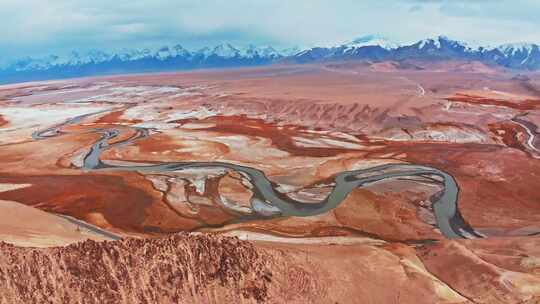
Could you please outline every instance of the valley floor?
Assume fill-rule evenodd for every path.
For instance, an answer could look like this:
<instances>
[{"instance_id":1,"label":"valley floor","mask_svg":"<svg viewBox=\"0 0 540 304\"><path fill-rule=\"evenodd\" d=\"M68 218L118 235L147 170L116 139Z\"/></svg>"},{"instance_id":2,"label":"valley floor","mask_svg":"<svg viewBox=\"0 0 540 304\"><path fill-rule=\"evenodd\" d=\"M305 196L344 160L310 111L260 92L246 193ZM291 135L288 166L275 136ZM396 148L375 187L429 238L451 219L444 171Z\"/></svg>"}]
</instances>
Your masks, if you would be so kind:
<instances>
[{"instance_id":1,"label":"valley floor","mask_svg":"<svg viewBox=\"0 0 540 304\"><path fill-rule=\"evenodd\" d=\"M154 303L158 302L243 303L540 303L540 187L540 146L537 127L540 123L540 97L534 88L540 85L540 76L516 77L505 71L483 70L458 63L417 71L397 69L393 64L290 65L217 71L101 77L0 86L0 241L0 270L1 302ZM333 189L362 180L332 207L327 198L341 195ZM456 191L450 191L448 180L455 181ZM441 227L446 215L450 229ZM455 192L455 201L447 199Z\"/></svg>"}]
</instances>

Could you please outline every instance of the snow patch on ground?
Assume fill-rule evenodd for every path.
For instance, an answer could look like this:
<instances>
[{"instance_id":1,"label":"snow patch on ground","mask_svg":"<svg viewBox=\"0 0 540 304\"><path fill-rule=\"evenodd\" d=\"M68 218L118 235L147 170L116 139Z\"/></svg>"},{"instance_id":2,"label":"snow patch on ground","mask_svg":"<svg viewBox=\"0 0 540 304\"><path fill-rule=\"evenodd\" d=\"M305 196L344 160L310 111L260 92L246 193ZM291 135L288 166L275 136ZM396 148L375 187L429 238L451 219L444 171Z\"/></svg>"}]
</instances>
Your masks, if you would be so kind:
<instances>
[{"instance_id":1,"label":"snow patch on ground","mask_svg":"<svg viewBox=\"0 0 540 304\"><path fill-rule=\"evenodd\" d=\"M93 106L91 107L65 107L61 108L41 107L8 107L0 108L0 115L4 116L10 123L11 127L0 129L0 132L7 132L20 129L30 128L29 133L39 128L56 124L61 123L71 118L82 115L102 111L108 109L108 107L101 107Z\"/></svg>"},{"instance_id":2,"label":"snow patch on ground","mask_svg":"<svg viewBox=\"0 0 540 304\"><path fill-rule=\"evenodd\" d=\"M170 99L188 96L201 95L200 88L198 87L183 88L168 86L118 86L114 87L108 87L106 93L84 98L69 101L74 103L87 102L97 102L101 101L123 103L141 102L146 100L161 99Z\"/></svg>"},{"instance_id":3,"label":"snow patch on ground","mask_svg":"<svg viewBox=\"0 0 540 304\"><path fill-rule=\"evenodd\" d=\"M210 110L204 107L199 107L198 109L189 111L176 111L167 114L167 118L166 122L185 119L204 119L218 114L217 112Z\"/></svg>"},{"instance_id":4,"label":"snow patch on ground","mask_svg":"<svg viewBox=\"0 0 540 304\"><path fill-rule=\"evenodd\" d=\"M329 148L334 148L357 149L361 149L362 147L361 145L353 143L327 138L321 138L313 139L301 137L292 137L295 141L295 145L302 147L306 147Z\"/></svg>"}]
</instances>

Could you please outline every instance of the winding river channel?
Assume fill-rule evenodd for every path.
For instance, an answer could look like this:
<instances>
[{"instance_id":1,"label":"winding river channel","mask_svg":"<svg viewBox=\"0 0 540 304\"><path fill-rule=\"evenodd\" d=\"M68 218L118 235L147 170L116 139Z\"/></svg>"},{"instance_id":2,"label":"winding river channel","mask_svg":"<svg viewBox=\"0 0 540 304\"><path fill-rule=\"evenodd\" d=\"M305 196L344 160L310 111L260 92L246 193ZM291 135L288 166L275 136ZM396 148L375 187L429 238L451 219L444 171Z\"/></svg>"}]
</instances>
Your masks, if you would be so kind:
<instances>
[{"instance_id":1,"label":"winding river channel","mask_svg":"<svg viewBox=\"0 0 540 304\"><path fill-rule=\"evenodd\" d=\"M130 138L109 144L109 141L120 134L119 130L112 128L90 129L101 136L92 146L84 158L83 165L83 170L117 170L147 172L177 172L189 169L219 169L236 171L249 181L252 186L251 208L258 218L267 218L293 216L304 217L322 214L337 207L348 195L353 189L383 180L409 177L420 178L434 182L443 186L441 191L430 198L438 227L442 234L448 238L464 238L481 237L464 220L457 207L459 188L454 178L449 174L438 169L426 166L411 164L387 164L359 170L344 171L334 176L334 186L325 199L315 203L296 200L276 190L277 185L270 181L263 171L251 167L223 162L162 162L157 164L143 165L118 165L109 163L100 159L101 153L108 149L122 145L127 145L136 140L143 139L151 135L151 129L136 127L131 127L135 132ZM65 134L62 128L67 125L79 123L84 118L106 112L101 111L71 118L64 123L32 134L33 140L41 140Z\"/></svg>"}]
</instances>

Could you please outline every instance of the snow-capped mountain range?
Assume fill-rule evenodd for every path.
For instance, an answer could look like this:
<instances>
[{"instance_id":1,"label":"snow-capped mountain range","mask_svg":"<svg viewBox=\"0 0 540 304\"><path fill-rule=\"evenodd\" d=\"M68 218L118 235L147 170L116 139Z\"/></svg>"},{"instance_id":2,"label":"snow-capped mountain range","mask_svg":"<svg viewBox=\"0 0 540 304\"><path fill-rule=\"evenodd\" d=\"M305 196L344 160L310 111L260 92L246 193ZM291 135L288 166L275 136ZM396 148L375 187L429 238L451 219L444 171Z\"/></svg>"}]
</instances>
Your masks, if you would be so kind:
<instances>
[{"instance_id":1,"label":"snow-capped mountain range","mask_svg":"<svg viewBox=\"0 0 540 304\"><path fill-rule=\"evenodd\" d=\"M297 49L289 49L277 50L270 46L262 47L258 47L251 45L244 48L237 48L228 43L216 46L212 48L205 47L196 51L189 51L180 45L176 45L171 47L165 46L155 50L146 49L122 49L120 52L110 53L98 50L93 50L83 54L75 51L66 56L51 55L46 57L38 58L31 58L29 57L17 60L5 66L4 70L8 69L21 72L31 70L45 70L62 67L74 67L88 65L96 65L114 61L121 62L135 62L147 60L154 60L163 62L181 58L186 63L191 62L195 65L202 64L206 61L212 59L217 59L246 61L253 64L266 62L292 55L298 51Z\"/></svg>"},{"instance_id":2,"label":"snow-capped mountain range","mask_svg":"<svg viewBox=\"0 0 540 304\"><path fill-rule=\"evenodd\" d=\"M351 60L355 59L376 60L434 59L452 59L478 61L488 64L500 66L513 69L534 70L540 69L540 46L529 43L506 44L496 47L489 47L485 46L471 47L467 43L455 40L442 36L422 40L412 44L398 45L382 37L370 35L339 45L331 47L317 47L305 50L292 56L289 61L301 63L320 61Z\"/></svg>"},{"instance_id":3,"label":"snow-capped mountain range","mask_svg":"<svg viewBox=\"0 0 540 304\"><path fill-rule=\"evenodd\" d=\"M212 47L205 47L198 50L188 50L180 45L166 46L156 49L126 49L116 52L107 52L96 50L84 53L73 52L67 56L52 55L40 58L24 58L10 63L0 68L0 83L109 74L157 71L167 71L206 68L252 66L276 63L308 63L324 61L355 60L368 60L372 61L417 59L438 60L454 59L476 61L507 68L523 70L540 70L540 46L531 43L506 44L496 47L471 47L465 43L442 36L422 40L415 43L399 45L375 34L357 38L338 45L327 47L317 47L301 50L297 48L285 49L277 49L270 46L256 46L238 47L227 43Z\"/></svg>"}]
</instances>

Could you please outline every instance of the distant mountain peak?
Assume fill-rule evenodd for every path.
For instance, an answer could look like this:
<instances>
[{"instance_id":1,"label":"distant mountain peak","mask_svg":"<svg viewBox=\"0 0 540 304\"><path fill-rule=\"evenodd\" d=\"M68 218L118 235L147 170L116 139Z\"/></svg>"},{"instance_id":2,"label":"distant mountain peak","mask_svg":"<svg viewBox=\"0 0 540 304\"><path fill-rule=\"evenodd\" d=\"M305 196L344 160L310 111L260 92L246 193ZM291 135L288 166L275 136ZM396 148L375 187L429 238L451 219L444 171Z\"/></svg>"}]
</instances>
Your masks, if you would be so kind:
<instances>
[{"instance_id":1,"label":"distant mountain peak","mask_svg":"<svg viewBox=\"0 0 540 304\"><path fill-rule=\"evenodd\" d=\"M535 50L536 49L538 49L538 45L531 43L519 42L521 43L510 43L504 44L498 47L498 49L502 52L506 54L510 54L514 55L519 52L528 54Z\"/></svg>"},{"instance_id":2,"label":"distant mountain peak","mask_svg":"<svg viewBox=\"0 0 540 304\"><path fill-rule=\"evenodd\" d=\"M240 54L240 50L239 50L228 43L224 43L226 44L221 44L217 46L213 49L213 54L220 57L227 58L231 58L238 57Z\"/></svg>"},{"instance_id":3,"label":"distant mountain peak","mask_svg":"<svg viewBox=\"0 0 540 304\"><path fill-rule=\"evenodd\" d=\"M446 46L453 48L460 48L469 50L473 49L465 42L449 38L448 36L442 35L438 36L424 39L416 43L418 49L440 49Z\"/></svg>"},{"instance_id":4,"label":"distant mountain peak","mask_svg":"<svg viewBox=\"0 0 540 304\"><path fill-rule=\"evenodd\" d=\"M388 50L397 48L399 45L391 41L387 38L382 36L376 35L366 35L358 37L352 40L346 42L341 45L353 48L357 48L369 46L378 46Z\"/></svg>"}]
</instances>

